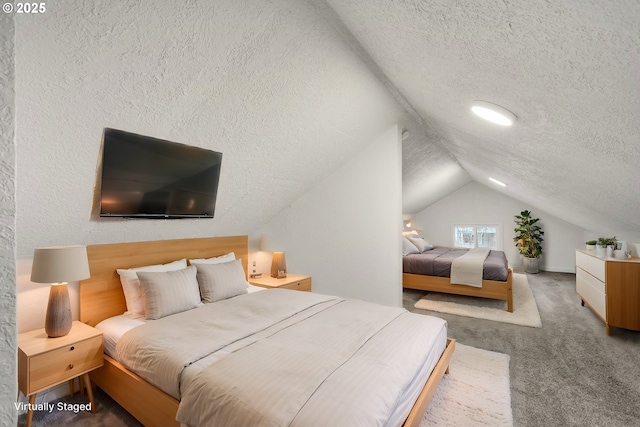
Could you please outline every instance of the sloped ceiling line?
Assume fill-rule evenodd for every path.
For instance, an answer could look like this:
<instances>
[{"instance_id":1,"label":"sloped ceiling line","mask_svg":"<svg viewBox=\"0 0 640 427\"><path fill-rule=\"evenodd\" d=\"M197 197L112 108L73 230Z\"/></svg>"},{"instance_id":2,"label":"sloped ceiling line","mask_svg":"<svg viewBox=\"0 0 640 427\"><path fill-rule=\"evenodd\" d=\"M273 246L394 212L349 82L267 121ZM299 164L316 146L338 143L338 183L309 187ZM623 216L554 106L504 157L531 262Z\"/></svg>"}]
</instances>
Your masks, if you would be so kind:
<instances>
[{"instance_id":1,"label":"sloped ceiling line","mask_svg":"<svg viewBox=\"0 0 640 427\"><path fill-rule=\"evenodd\" d=\"M317 12L330 22L343 39L387 89L412 120L400 125L410 133L403 139L403 213L416 213L450 193L467 184L471 179L449 147L445 139L414 106L403 92L388 76L337 13L326 1L322 0L314 3ZM435 171L437 186L426 186L421 183L432 177Z\"/></svg>"},{"instance_id":2,"label":"sloped ceiling line","mask_svg":"<svg viewBox=\"0 0 640 427\"><path fill-rule=\"evenodd\" d=\"M485 184L488 176L498 171L508 187L495 189L545 212L554 212L560 219L597 233L614 230L620 235L640 236L640 196L637 167L640 162L638 115L640 99L637 95L637 72L640 59L640 5L638 1L603 2L591 0L569 0L561 2L521 1L452 2L444 0L326 0L345 26L395 90L420 117L415 123L429 125L427 144L438 145L476 181ZM497 129L472 116L469 107L475 98L500 104L520 117L516 125L507 129ZM415 169L430 169L422 177L435 185L445 185L447 180L435 182L433 178L439 171L438 164L417 158L403 165L404 196L424 185ZM424 196L423 208L433 201ZM414 200L413 207L419 207L421 202Z\"/></svg>"}]
</instances>

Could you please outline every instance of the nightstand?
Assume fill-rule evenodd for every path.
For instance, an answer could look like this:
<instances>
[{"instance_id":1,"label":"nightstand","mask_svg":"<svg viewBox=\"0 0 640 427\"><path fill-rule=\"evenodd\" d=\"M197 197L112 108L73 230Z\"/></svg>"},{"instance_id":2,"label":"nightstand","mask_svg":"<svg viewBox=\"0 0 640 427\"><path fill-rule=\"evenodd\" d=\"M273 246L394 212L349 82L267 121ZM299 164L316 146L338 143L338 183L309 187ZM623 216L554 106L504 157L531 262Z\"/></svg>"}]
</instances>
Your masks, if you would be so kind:
<instances>
[{"instance_id":1,"label":"nightstand","mask_svg":"<svg viewBox=\"0 0 640 427\"><path fill-rule=\"evenodd\" d=\"M18 374L19 388L25 396L29 397L29 409L27 417L27 427L31 426L35 401L37 393L66 381L82 376L84 380L91 405L91 411L95 414L95 406L88 373L93 370L103 365L103 339L102 332L90 326L78 321L74 321L70 332L63 337L49 338L44 329L27 332L18 335Z\"/></svg>"},{"instance_id":2,"label":"nightstand","mask_svg":"<svg viewBox=\"0 0 640 427\"><path fill-rule=\"evenodd\" d=\"M281 288L311 292L312 280L310 276L291 274L287 274L287 277L279 279L268 276L256 278L250 278L249 283L256 286L267 288Z\"/></svg>"}]
</instances>

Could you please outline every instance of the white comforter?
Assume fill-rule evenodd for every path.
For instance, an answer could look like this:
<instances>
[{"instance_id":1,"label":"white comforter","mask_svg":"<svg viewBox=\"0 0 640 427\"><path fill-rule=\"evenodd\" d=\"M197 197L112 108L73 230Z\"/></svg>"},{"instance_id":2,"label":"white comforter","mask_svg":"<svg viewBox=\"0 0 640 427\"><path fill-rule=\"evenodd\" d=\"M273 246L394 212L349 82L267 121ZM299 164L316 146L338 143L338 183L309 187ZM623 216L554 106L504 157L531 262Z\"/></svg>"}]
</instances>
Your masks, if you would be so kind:
<instances>
[{"instance_id":1,"label":"white comforter","mask_svg":"<svg viewBox=\"0 0 640 427\"><path fill-rule=\"evenodd\" d=\"M120 362L166 392L181 400L177 420L195 426L219 425L248 426L384 426L401 395L425 361L436 335L421 333L426 329L443 328L444 320L409 313L402 309L308 293L276 289L265 292L240 296L145 324L126 333L116 347ZM186 366L214 353L226 354L195 376L181 393L181 374Z\"/></svg>"}]
</instances>

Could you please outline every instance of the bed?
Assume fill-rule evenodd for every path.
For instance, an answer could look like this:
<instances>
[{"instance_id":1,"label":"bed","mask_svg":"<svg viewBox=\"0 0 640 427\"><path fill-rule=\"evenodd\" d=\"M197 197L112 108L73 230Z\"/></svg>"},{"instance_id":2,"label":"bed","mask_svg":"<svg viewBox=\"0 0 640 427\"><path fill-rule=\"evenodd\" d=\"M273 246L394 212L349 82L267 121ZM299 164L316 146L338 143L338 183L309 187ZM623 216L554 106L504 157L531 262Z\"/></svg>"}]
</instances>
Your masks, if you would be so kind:
<instances>
[{"instance_id":1,"label":"bed","mask_svg":"<svg viewBox=\"0 0 640 427\"><path fill-rule=\"evenodd\" d=\"M484 263L482 277L482 287L475 287L459 284L452 284L449 279L452 261L466 253L466 250L436 246L423 252L407 254L403 256L403 288L437 292L501 300L507 301L507 312L513 312L512 270L508 266L506 257L502 251L490 251Z\"/></svg>"},{"instance_id":2,"label":"bed","mask_svg":"<svg viewBox=\"0 0 640 427\"><path fill-rule=\"evenodd\" d=\"M91 272L91 278L80 283L80 320L94 326L101 321L122 314L126 308L124 295L116 269L171 262L178 258L206 258L220 255L233 251L241 262L246 276L248 253L246 236L227 237L97 245L87 246ZM176 416L180 403L178 396L166 392L131 371L111 356L105 355L105 365L91 374L91 380L145 425L177 426ZM415 393L415 401L407 409L408 415L402 425L417 427L443 375L447 372L450 359L455 347L455 341L445 337L442 352L436 358L430 375L425 375L426 382L418 384ZM298 299L297 291L269 290L249 295L264 294L267 298L280 299L279 291ZM267 363L256 368L258 372L273 368L273 359L268 359ZM187 378L186 382L196 383L203 374ZM258 297L241 296L258 304L263 304ZM276 369L288 369L284 360ZM326 298L315 294L308 294L313 298ZM227 313L234 313L240 310L229 308ZM266 354L256 346L258 354ZM244 350L233 354L251 353ZM271 348L271 342L264 348ZM365 307L366 312L372 307ZM221 362L227 363L225 358Z\"/></svg>"}]
</instances>

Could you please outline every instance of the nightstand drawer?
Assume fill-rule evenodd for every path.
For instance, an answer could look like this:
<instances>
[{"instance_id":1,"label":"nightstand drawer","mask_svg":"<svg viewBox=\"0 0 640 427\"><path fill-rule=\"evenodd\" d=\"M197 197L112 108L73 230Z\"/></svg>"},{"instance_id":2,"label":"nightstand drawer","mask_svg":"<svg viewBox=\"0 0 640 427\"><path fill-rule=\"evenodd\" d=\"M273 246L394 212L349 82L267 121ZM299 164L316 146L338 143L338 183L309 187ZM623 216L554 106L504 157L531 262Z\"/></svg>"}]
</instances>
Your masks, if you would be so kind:
<instances>
[{"instance_id":1,"label":"nightstand drawer","mask_svg":"<svg viewBox=\"0 0 640 427\"><path fill-rule=\"evenodd\" d=\"M282 286L280 287L282 288L295 290L302 291L311 291L311 279L310 278L297 281L293 283Z\"/></svg>"},{"instance_id":2,"label":"nightstand drawer","mask_svg":"<svg viewBox=\"0 0 640 427\"><path fill-rule=\"evenodd\" d=\"M29 377L28 394L34 393L59 383L76 377L100 366L103 364L103 340L102 335L91 338L63 347L33 356L29 359L28 376Z\"/></svg>"}]
</instances>

